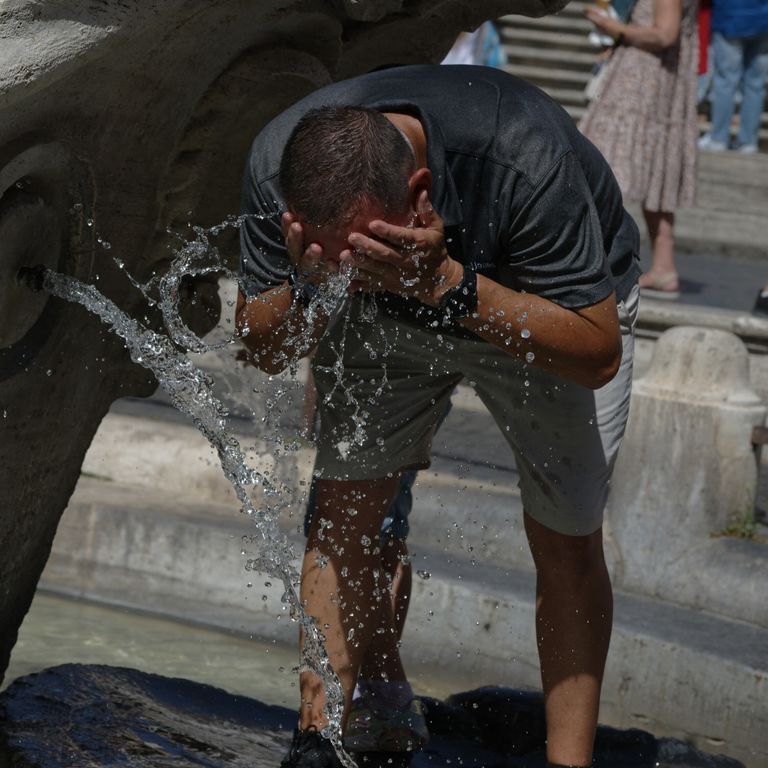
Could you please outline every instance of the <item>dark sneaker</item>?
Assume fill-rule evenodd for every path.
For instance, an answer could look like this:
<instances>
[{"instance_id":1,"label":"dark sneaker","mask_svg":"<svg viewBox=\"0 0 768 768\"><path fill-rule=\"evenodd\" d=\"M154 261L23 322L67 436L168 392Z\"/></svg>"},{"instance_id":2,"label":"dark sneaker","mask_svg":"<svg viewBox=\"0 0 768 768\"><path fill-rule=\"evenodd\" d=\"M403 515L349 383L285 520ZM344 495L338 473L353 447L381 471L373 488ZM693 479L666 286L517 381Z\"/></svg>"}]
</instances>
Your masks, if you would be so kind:
<instances>
[{"instance_id":1,"label":"dark sneaker","mask_svg":"<svg viewBox=\"0 0 768 768\"><path fill-rule=\"evenodd\" d=\"M753 311L754 314L762 315L764 316L768 315L768 290L761 290L758 294Z\"/></svg>"},{"instance_id":2,"label":"dark sneaker","mask_svg":"<svg viewBox=\"0 0 768 768\"><path fill-rule=\"evenodd\" d=\"M296 728L288 753L280 764L281 768L344 768L337 755L334 748L330 741L322 736L317 730L311 729L303 731Z\"/></svg>"}]
</instances>

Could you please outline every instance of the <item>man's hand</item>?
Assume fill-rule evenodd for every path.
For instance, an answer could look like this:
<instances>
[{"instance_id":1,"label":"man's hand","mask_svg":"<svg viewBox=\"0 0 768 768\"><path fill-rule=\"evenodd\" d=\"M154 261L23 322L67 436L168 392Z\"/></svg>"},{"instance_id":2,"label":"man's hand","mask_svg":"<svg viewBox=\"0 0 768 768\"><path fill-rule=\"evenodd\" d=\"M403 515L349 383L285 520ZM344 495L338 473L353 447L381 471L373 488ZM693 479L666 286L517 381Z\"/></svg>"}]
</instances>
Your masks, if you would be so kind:
<instances>
[{"instance_id":1,"label":"man's hand","mask_svg":"<svg viewBox=\"0 0 768 768\"><path fill-rule=\"evenodd\" d=\"M355 277L350 286L350 291L361 290L368 292L386 291L405 296L415 297L427 305L436 306L445 291L461 282L463 267L448 255L444 237L442 220L434 209L425 190L418 196L415 226L409 227L397 226L381 220L370 221L369 227L372 237L353 231L348 238L351 249L340 254L341 261L349 263L355 269Z\"/></svg>"},{"instance_id":2,"label":"man's hand","mask_svg":"<svg viewBox=\"0 0 768 768\"><path fill-rule=\"evenodd\" d=\"M281 225L285 241L286 249L292 264L298 273L314 283L319 284L325 281L329 275L338 272L339 266L336 261L325 258L322 247L316 242L307 243L303 226L293 214L286 212L281 216Z\"/></svg>"}]
</instances>

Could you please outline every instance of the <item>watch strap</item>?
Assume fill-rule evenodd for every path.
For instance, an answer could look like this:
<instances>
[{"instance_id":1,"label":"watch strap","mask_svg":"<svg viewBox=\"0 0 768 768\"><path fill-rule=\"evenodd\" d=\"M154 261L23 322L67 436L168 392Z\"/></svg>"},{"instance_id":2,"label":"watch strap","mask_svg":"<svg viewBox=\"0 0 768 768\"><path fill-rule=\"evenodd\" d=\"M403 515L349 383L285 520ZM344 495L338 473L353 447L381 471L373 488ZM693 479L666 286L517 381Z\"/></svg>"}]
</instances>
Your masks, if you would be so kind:
<instances>
[{"instance_id":1,"label":"watch strap","mask_svg":"<svg viewBox=\"0 0 768 768\"><path fill-rule=\"evenodd\" d=\"M468 317L475 313L478 305L477 282L477 272L470 267L465 266L461 283L447 290L442 296L438 305L439 312L443 325L447 325L456 320Z\"/></svg>"},{"instance_id":2,"label":"watch strap","mask_svg":"<svg viewBox=\"0 0 768 768\"><path fill-rule=\"evenodd\" d=\"M288 277L288 283L291 289L292 299L300 304L304 307L308 307L309 305L317 295L319 291L318 287L308 279L307 274L301 274L295 267L290 270Z\"/></svg>"}]
</instances>

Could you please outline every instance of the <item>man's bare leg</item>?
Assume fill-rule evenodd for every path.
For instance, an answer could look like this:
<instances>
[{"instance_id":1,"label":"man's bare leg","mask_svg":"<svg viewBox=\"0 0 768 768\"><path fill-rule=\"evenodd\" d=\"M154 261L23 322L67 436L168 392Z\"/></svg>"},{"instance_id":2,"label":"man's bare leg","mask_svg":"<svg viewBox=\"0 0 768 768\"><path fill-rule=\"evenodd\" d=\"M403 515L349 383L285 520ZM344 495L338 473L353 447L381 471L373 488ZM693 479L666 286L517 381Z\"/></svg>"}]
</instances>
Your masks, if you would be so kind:
<instances>
[{"instance_id":1,"label":"man's bare leg","mask_svg":"<svg viewBox=\"0 0 768 768\"><path fill-rule=\"evenodd\" d=\"M525 514L525 527L537 572L537 599L536 626L547 722L547 757L550 762L561 765L586 766L591 764L595 733L597 726L600 692L612 625L612 591L603 553L601 530L585 537L570 537L552 531Z\"/></svg>"},{"instance_id":2,"label":"man's bare leg","mask_svg":"<svg viewBox=\"0 0 768 768\"><path fill-rule=\"evenodd\" d=\"M640 277L640 288L649 288L673 292L679 290L679 282L676 264L674 258L674 212L649 211L644 209L643 212L648 230L652 248L652 262L651 269Z\"/></svg>"},{"instance_id":3,"label":"man's bare leg","mask_svg":"<svg viewBox=\"0 0 768 768\"><path fill-rule=\"evenodd\" d=\"M359 669L377 627L384 626L387 633L394 636L391 598L382 567L380 547L381 524L398 488L398 475L380 480L350 481L319 480L317 486L317 507L304 558L302 573L301 598L307 613L315 617L326 638L326 649L332 666L340 680L345 698L344 726ZM303 673L300 682L301 688L300 729L321 728L326 724L322 711L326 701L322 685L315 675ZM396 681L405 679L396 646L388 665Z\"/></svg>"},{"instance_id":4,"label":"man's bare leg","mask_svg":"<svg viewBox=\"0 0 768 768\"><path fill-rule=\"evenodd\" d=\"M410 600L412 580L412 570L405 541L401 539L391 538L382 546L382 567L390 592L390 600L392 608L392 622L389 613L383 614L381 626L376 629L360 669L360 678L367 680L384 680L396 682L405 681L399 656L399 645L406 619Z\"/></svg>"}]
</instances>

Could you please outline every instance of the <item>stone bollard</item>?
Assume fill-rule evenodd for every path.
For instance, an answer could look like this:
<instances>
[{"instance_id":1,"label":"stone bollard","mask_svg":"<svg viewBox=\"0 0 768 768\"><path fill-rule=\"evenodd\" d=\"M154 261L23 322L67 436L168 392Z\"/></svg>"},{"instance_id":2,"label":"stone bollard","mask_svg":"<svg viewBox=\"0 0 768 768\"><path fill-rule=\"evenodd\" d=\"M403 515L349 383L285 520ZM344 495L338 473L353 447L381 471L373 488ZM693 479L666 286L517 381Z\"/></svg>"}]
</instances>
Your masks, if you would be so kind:
<instances>
[{"instance_id":1,"label":"stone bollard","mask_svg":"<svg viewBox=\"0 0 768 768\"><path fill-rule=\"evenodd\" d=\"M606 518L607 554L616 586L694 607L708 608L736 618L745 618L743 600L753 605L746 572L764 557L760 545L717 537L727 525L752 519L758 474L757 455L751 443L752 428L765 422L766 406L749 386L749 355L742 341L732 333L704 328L676 327L664 333L658 341L648 373L634 383L629 423L616 468Z\"/></svg>"}]
</instances>

